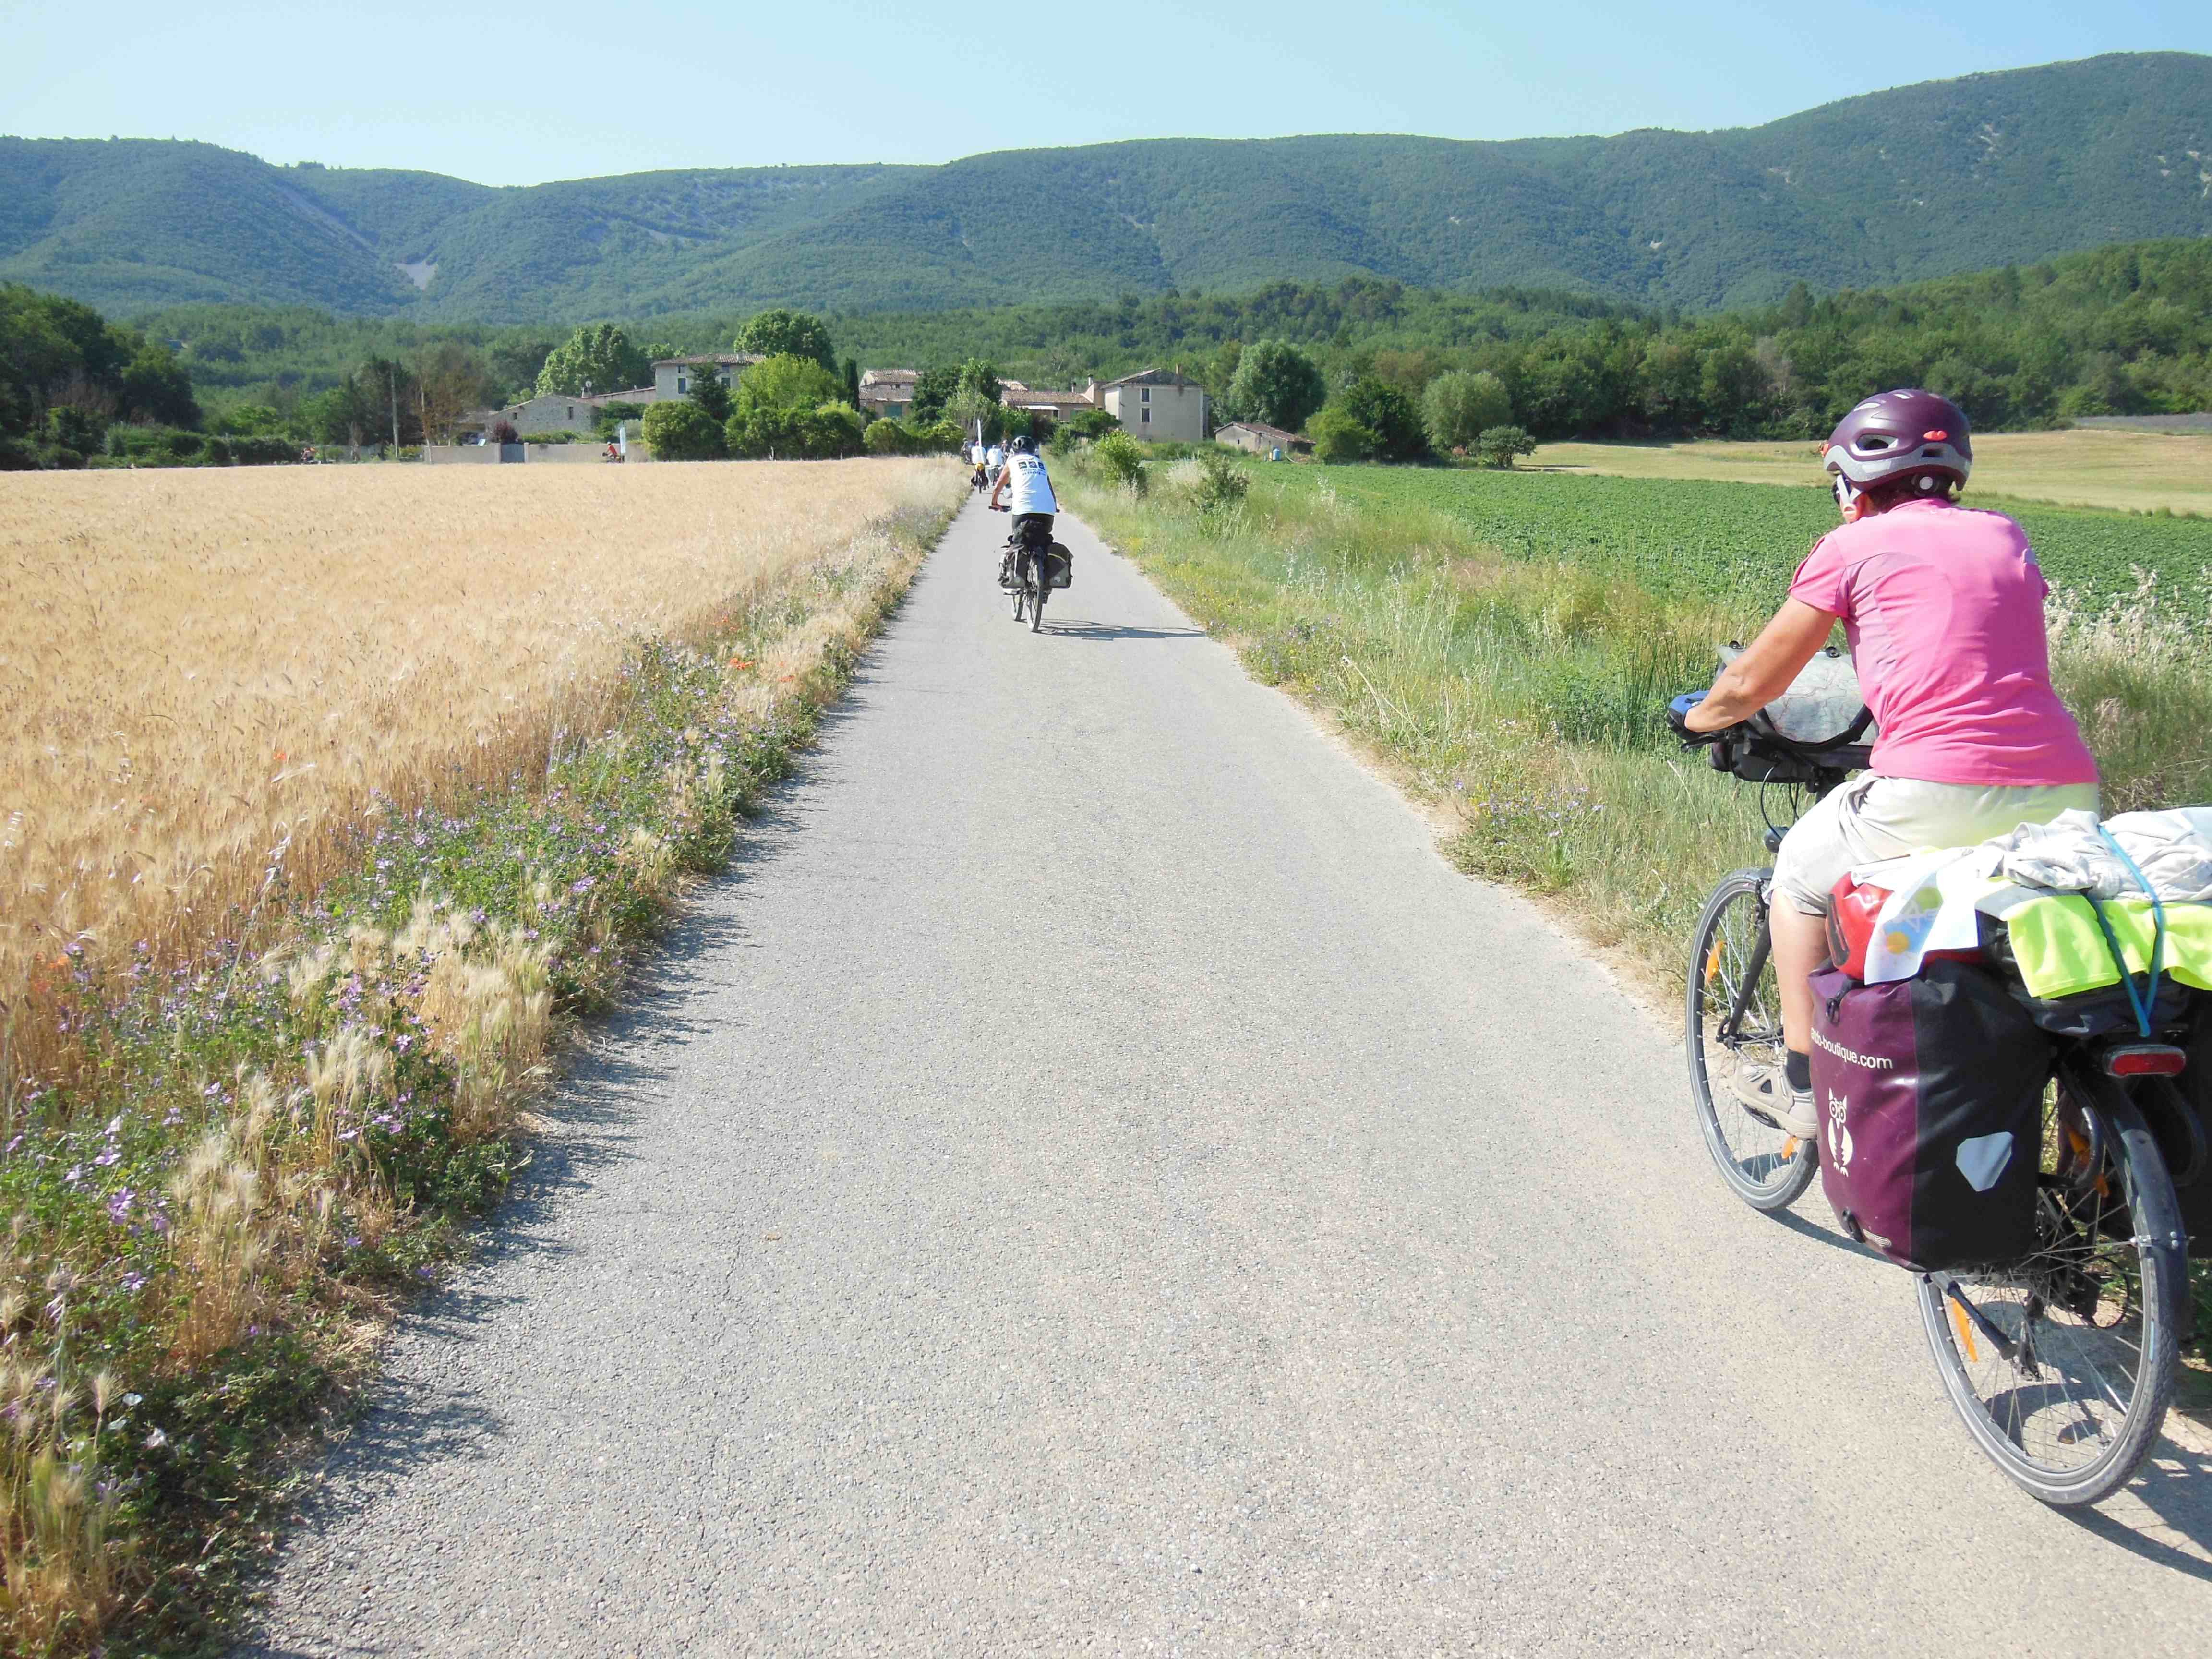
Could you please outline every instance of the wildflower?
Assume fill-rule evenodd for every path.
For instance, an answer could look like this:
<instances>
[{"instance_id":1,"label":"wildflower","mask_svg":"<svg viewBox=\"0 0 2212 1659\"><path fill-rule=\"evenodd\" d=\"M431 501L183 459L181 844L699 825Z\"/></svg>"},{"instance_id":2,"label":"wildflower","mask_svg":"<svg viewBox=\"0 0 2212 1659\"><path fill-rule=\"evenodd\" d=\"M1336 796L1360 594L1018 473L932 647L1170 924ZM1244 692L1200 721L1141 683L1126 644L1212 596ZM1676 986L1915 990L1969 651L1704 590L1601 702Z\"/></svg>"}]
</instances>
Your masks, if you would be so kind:
<instances>
[{"instance_id":1,"label":"wildflower","mask_svg":"<svg viewBox=\"0 0 2212 1659\"><path fill-rule=\"evenodd\" d=\"M122 1288L127 1292L135 1293L143 1288L147 1281L147 1275L133 1271L125 1273L121 1279ZM138 1402L138 1395L128 1395L125 1402L134 1407Z\"/></svg>"},{"instance_id":2,"label":"wildflower","mask_svg":"<svg viewBox=\"0 0 2212 1659\"><path fill-rule=\"evenodd\" d=\"M157 1449L167 1444L167 1436L156 1425L147 1436L142 1443L146 1449Z\"/></svg>"},{"instance_id":3,"label":"wildflower","mask_svg":"<svg viewBox=\"0 0 2212 1659\"><path fill-rule=\"evenodd\" d=\"M82 1164L72 1164L64 1176L65 1182L71 1184L78 1183L83 1177L83 1169Z\"/></svg>"}]
</instances>

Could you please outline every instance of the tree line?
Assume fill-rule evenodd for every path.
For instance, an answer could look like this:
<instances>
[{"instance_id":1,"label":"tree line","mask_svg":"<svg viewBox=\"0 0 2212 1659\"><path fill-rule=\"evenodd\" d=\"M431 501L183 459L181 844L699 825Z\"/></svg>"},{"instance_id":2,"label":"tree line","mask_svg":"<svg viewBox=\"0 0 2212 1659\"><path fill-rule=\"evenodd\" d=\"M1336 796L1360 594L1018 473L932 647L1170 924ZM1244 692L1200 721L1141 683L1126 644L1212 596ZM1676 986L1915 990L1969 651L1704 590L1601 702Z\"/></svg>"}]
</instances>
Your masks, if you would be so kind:
<instances>
[{"instance_id":1,"label":"tree line","mask_svg":"<svg viewBox=\"0 0 2212 1659\"><path fill-rule=\"evenodd\" d=\"M135 329L110 324L89 306L15 284L0 285L0 471L83 464L83 457L104 451L110 428L119 422L157 422L193 430L203 420L189 377L166 345Z\"/></svg>"},{"instance_id":2,"label":"tree line","mask_svg":"<svg viewBox=\"0 0 2212 1659\"><path fill-rule=\"evenodd\" d=\"M833 384L771 375L809 422L749 422L735 437L720 421L723 453L817 451L868 441L821 415L828 402L857 411L859 360L921 369L915 415L876 442L933 445L939 423L994 420L999 376L1066 386L1146 366L1178 367L1209 389L1220 412L1309 432L1322 453L1396 459L1460 449L1507 459L1515 428L1531 437L1817 437L1869 389L1917 382L1954 396L1981 429L2036 428L2089 415L2182 412L2212 408L2212 240L2127 244L1897 289L1815 296L1801 285L1774 306L1698 317L1534 289L1449 295L1361 276L1328 285L1270 284L1247 295L808 319L819 332L775 353L816 364ZM608 323L572 331L338 319L301 308L181 307L121 330L75 303L13 288L0 311L0 440L15 465L91 453L104 426L143 420L197 429L201 402L210 436L340 444L424 441L471 409L494 407L531 389L617 391L647 382L652 359L743 345L755 319L658 318L648 335Z\"/></svg>"}]
</instances>

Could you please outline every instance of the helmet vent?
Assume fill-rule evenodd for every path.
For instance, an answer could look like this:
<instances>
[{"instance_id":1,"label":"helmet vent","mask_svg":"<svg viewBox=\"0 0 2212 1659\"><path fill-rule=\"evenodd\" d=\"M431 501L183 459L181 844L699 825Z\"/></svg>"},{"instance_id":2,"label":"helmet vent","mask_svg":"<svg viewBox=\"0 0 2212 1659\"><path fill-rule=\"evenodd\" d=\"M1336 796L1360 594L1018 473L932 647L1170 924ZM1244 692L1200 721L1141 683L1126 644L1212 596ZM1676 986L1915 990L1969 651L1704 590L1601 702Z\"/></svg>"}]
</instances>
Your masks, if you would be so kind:
<instances>
[{"instance_id":1,"label":"helmet vent","mask_svg":"<svg viewBox=\"0 0 2212 1659\"><path fill-rule=\"evenodd\" d=\"M1886 450L1891 447L1891 439L1882 434L1869 434L1860 439L1856 447L1862 451L1878 451Z\"/></svg>"}]
</instances>

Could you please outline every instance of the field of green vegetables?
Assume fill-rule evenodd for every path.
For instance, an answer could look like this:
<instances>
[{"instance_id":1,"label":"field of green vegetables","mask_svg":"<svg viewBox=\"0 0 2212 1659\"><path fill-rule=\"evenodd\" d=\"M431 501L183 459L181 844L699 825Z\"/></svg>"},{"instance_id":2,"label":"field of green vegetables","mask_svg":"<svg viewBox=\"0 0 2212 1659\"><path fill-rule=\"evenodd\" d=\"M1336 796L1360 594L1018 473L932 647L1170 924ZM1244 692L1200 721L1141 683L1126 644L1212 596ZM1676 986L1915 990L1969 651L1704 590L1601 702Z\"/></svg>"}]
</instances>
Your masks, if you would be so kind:
<instances>
[{"instance_id":1,"label":"field of green vegetables","mask_svg":"<svg viewBox=\"0 0 2212 1659\"><path fill-rule=\"evenodd\" d=\"M1794 489L1769 484L1428 468L1298 467L1285 483L1290 489L1332 490L1343 499L1440 511L1465 522L1480 542L1517 557L1572 562L1627 580L1656 598L1712 599L1769 610L1813 542L1838 522L1831 498L1819 489ZM1991 501L2022 522L2054 586L2073 592L2093 609L2136 592L2137 568L2155 573L2164 599L2197 611L2212 596L2212 520Z\"/></svg>"}]
</instances>

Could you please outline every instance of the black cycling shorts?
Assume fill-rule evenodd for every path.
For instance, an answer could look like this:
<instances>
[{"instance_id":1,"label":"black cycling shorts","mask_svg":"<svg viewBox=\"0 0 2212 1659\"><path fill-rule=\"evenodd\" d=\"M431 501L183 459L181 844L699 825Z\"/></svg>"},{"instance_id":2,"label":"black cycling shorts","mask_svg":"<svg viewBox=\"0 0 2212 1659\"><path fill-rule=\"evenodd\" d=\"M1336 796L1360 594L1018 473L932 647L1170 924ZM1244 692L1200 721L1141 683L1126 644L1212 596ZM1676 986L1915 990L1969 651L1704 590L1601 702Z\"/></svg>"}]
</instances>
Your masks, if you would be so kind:
<instances>
[{"instance_id":1,"label":"black cycling shorts","mask_svg":"<svg viewBox=\"0 0 2212 1659\"><path fill-rule=\"evenodd\" d=\"M1025 547L1045 547L1051 544L1054 514L1042 513L1015 514L1012 522L1013 535Z\"/></svg>"}]
</instances>

